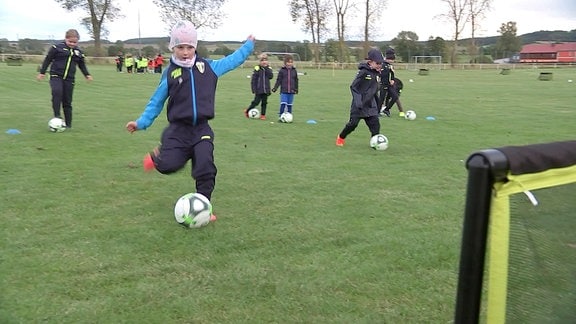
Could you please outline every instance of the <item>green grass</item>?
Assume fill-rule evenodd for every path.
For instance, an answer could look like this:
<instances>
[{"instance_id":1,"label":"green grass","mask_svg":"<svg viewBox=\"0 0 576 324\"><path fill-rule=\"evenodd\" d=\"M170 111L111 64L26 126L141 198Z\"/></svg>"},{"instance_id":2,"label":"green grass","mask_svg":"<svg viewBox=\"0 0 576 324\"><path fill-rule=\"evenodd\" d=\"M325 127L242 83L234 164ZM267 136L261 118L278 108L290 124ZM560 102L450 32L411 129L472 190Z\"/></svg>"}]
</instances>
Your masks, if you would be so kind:
<instances>
[{"instance_id":1,"label":"green grass","mask_svg":"<svg viewBox=\"0 0 576 324\"><path fill-rule=\"evenodd\" d=\"M253 99L249 89L249 69L238 69L220 78L216 119L211 122L216 134L217 187L213 195L214 210L220 219L214 224L196 231L176 225L171 211L178 196L195 190L188 167L175 175L145 174L140 166L142 156L157 144L166 121L164 112L149 130L131 135L124 130L125 123L138 117L157 84L158 75L116 74L113 66L89 66L95 80L90 84L78 78L74 98L74 129L63 133L49 133L46 125L51 116L49 83L35 81L36 65L0 66L0 152L0 223L0 323L448 323L453 316L467 172L464 161L474 151L487 148L573 139L576 110L574 102L575 69L554 69L554 81L537 81L539 70L516 70L506 77L495 71L431 71L430 76L418 76L416 71L397 71L406 84L402 97L405 108L417 111L418 120L381 119L382 131L390 140L389 150L379 153L368 148L369 132L363 123L350 135L344 148L334 146L335 137L347 120L350 101L349 85L356 71L309 70L301 79L300 93L295 98L294 124L271 123L279 102L277 93L270 97L269 121L246 120L241 111ZM18 136L3 133L11 127L23 132ZM317 125L306 124L307 119L317 119ZM436 121L426 121L425 116L436 116Z\"/></svg>"}]
</instances>

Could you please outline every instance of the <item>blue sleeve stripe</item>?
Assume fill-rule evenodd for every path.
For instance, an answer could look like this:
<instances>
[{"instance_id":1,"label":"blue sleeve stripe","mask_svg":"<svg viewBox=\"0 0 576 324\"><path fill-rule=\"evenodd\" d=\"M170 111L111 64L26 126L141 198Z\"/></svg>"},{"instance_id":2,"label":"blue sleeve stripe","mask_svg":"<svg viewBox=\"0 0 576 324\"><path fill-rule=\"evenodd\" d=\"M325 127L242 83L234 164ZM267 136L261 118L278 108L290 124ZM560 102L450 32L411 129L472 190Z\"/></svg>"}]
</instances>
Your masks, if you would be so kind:
<instances>
[{"instance_id":1,"label":"blue sleeve stripe","mask_svg":"<svg viewBox=\"0 0 576 324\"><path fill-rule=\"evenodd\" d=\"M194 125L198 124L197 123L198 117L197 119L198 114L196 98L195 84L195 80L194 75L192 69L189 69L189 70L191 82L192 105L191 110L192 108L193 124Z\"/></svg>"}]
</instances>

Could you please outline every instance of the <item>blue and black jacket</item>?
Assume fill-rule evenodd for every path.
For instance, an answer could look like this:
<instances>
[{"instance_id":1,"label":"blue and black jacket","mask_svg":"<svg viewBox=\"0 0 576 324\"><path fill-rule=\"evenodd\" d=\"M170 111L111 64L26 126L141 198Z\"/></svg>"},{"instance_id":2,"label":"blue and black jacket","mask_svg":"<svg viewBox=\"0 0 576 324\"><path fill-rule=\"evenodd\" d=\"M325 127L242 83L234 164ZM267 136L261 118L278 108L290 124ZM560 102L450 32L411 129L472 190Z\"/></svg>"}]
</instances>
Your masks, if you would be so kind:
<instances>
[{"instance_id":1,"label":"blue and black jacket","mask_svg":"<svg viewBox=\"0 0 576 324\"><path fill-rule=\"evenodd\" d=\"M76 67L77 65L85 76L90 75L84 60L85 56L81 50L77 47L69 48L64 41L57 44L52 45L41 66L39 73L45 75L49 65L50 67L50 78L60 78L65 80L74 81L75 77Z\"/></svg>"},{"instance_id":2,"label":"blue and black jacket","mask_svg":"<svg viewBox=\"0 0 576 324\"><path fill-rule=\"evenodd\" d=\"M242 64L252 52L254 48L253 40L247 40L241 47L227 57L217 60L208 60L196 56L194 64L191 68L182 67L176 64L171 60L168 68L163 72L158 86L145 108L144 112L136 121L138 129L145 129L149 127L161 112L167 99L167 118L170 123L180 123L194 125L202 124L215 117L215 93L217 85L218 77L234 69Z\"/></svg>"}]
</instances>

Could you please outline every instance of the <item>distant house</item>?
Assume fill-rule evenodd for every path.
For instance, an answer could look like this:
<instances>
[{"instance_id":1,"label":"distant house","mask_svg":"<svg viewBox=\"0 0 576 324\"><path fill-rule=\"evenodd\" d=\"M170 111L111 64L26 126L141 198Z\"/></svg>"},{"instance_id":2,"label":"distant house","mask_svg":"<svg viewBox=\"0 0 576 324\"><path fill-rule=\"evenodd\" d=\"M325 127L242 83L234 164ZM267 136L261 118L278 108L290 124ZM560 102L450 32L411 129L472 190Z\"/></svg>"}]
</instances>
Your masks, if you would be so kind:
<instances>
[{"instance_id":1,"label":"distant house","mask_svg":"<svg viewBox=\"0 0 576 324\"><path fill-rule=\"evenodd\" d=\"M576 42L554 43L550 42L548 43L537 43L524 45L520 53L520 63L576 63Z\"/></svg>"}]
</instances>

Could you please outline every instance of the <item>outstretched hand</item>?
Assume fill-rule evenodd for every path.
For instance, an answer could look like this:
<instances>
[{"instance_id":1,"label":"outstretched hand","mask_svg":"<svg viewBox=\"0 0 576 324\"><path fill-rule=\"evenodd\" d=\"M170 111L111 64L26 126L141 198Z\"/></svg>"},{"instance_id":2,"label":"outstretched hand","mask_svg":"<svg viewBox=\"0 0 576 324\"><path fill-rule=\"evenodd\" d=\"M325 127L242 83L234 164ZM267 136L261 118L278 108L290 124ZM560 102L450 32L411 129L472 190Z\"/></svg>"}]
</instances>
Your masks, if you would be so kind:
<instances>
[{"instance_id":1,"label":"outstretched hand","mask_svg":"<svg viewBox=\"0 0 576 324\"><path fill-rule=\"evenodd\" d=\"M255 37L251 34L247 37L247 40L255 41Z\"/></svg>"},{"instance_id":2,"label":"outstretched hand","mask_svg":"<svg viewBox=\"0 0 576 324\"><path fill-rule=\"evenodd\" d=\"M137 125L138 124L134 121L131 121L127 123L125 127L131 133L132 133L138 130Z\"/></svg>"}]
</instances>

